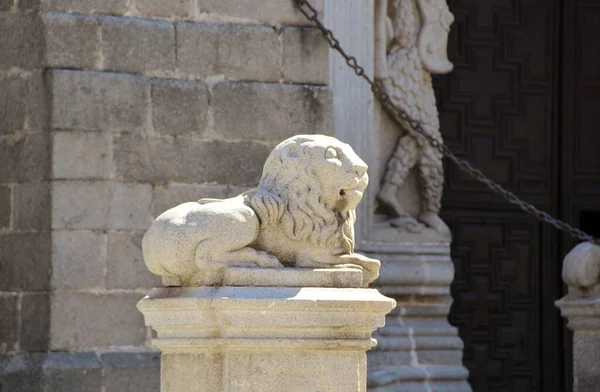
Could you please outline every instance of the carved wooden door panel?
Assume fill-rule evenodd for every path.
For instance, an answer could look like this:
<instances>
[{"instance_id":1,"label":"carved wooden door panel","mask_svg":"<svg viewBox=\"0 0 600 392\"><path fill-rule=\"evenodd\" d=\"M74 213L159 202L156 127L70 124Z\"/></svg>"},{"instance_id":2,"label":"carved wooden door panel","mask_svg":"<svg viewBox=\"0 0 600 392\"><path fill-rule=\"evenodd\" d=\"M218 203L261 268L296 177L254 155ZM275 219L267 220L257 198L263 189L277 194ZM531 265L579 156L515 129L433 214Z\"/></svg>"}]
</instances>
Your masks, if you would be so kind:
<instances>
[{"instance_id":1,"label":"carved wooden door panel","mask_svg":"<svg viewBox=\"0 0 600 392\"><path fill-rule=\"evenodd\" d=\"M560 115L561 106L560 81L560 31L561 3L556 0L449 0L450 7L456 18L449 44L450 59L455 65L454 72L435 81L444 138L452 150L469 159L492 178L525 199L554 214L560 213L559 181ZM452 254L457 274L451 291L455 300L450 317L451 323L459 327L461 337L465 343L464 362L470 371L470 382L475 392L556 392L565 390L563 350L561 342L563 323L552 302L561 295L559 237L555 231L524 214L464 175L455 167L447 165L443 215L454 235Z\"/></svg>"},{"instance_id":2,"label":"carved wooden door panel","mask_svg":"<svg viewBox=\"0 0 600 392\"><path fill-rule=\"evenodd\" d=\"M600 130L598 125L600 110L600 46L598 42L600 35L600 0L573 0L565 1L563 16L564 21L562 71L562 89L561 156L562 160L561 171L561 213L563 218L574 223L590 234L600 238ZM561 255L567 253L575 243L565 236L562 243ZM568 381L571 376L572 363L569 355L565 367ZM566 352L571 353L570 339L572 334L566 333Z\"/></svg>"}]
</instances>

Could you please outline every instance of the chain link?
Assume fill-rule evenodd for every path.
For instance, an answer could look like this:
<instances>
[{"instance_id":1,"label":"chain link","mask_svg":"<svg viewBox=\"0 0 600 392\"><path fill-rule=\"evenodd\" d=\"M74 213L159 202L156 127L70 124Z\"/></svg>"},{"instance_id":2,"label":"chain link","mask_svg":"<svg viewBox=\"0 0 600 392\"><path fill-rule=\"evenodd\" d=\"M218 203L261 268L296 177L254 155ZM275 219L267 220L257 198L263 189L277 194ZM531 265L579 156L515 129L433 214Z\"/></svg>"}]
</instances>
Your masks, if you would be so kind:
<instances>
[{"instance_id":1,"label":"chain link","mask_svg":"<svg viewBox=\"0 0 600 392\"><path fill-rule=\"evenodd\" d=\"M354 70L355 74L365 80L370 86L372 92L388 113L402 126L418 134L437 150L453 162L463 171L476 180L482 183L493 192L502 196L505 200L541 221L547 223L579 240L600 243L600 240L565 222L555 218L546 212L540 210L532 204L522 200L513 193L505 189L500 185L487 177L478 169L474 167L467 161L457 156L442 142L426 132L420 123L411 118L405 111L393 104L389 96L381 84L370 78L359 64L356 58L346 53L333 33L319 20L318 11L306 0L294 0L297 6L307 19L315 24L331 47L343 56L348 66Z\"/></svg>"}]
</instances>

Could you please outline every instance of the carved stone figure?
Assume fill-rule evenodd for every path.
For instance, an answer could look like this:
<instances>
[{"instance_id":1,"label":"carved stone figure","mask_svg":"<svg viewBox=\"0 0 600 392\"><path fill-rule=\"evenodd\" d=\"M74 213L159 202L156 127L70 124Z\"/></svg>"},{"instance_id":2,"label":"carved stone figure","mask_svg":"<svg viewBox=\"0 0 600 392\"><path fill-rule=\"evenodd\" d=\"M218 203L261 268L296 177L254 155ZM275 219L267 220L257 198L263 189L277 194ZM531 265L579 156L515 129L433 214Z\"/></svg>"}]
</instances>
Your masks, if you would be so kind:
<instances>
[{"instance_id":1,"label":"carved stone figure","mask_svg":"<svg viewBox=\"0 0 600 392\"><path fill-rule=\"evenodd\" d=\"M144 260L151 272L163 276L163 283L174 286L209 285L218 284L224 268L253 266L275 268L287 266L315 268L332 268L349 267L363 270L363 282L369 283L378 277L380 261L354 253L354 232L355 210L368 183L367 166L355 153L350 146L334 138L321 135L299 135L282 142L272 151L265 164L259 186L236 197L224 200L202 199L197 202L185 203L167 211L157 218L146 233L142 242Z\"/></svg>"},{"instance_id":2,"label":"carved stone figure","mask_svg":"<svg viewBox=\"0 0 600 392\"><path fill-rule=\"evenodd\" d=\"M376 32L377 43L376 76L383 84L393 103L402 109L413 119L421 123L425 132L441 142L440 127L431 74L449 72L454 67L447 57L446 48L448 35L453 18L444 0L391 0L389 4L386 0L379 0L378 5L379 21ZM400 136L395 150L388 163L381 190L377 198L398 217L392 220L392 225L413 233L422 232L424 224L445 237L449 237L450 233L446 225L439 217L443 184L443 174L442 155L430 145L424 137L416 133L408 124L404 124L404 134ZM422 206L419 216L415 219L403 208L397 194L412 168L417 169L420 182Z\"/></svg>"}]
</instances>

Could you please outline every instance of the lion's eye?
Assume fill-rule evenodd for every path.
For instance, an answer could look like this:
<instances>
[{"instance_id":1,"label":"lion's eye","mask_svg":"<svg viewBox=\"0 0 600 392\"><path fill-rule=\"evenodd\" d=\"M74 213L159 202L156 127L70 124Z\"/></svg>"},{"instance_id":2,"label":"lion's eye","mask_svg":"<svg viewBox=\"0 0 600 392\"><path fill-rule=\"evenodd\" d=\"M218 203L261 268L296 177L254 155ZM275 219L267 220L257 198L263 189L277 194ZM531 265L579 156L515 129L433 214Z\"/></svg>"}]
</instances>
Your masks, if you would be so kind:
<instances>
[{"instance_id":1,"label":"lion's eye","mask_svg":"<svg viewBox=\"0 0 600 392\"><path fill-rule=\"evenodd\" d=\"M334 159L338 158L338 154L336 150L333 148L327 148L325 151L325 159Z\"/></svg>"}]
</instances>

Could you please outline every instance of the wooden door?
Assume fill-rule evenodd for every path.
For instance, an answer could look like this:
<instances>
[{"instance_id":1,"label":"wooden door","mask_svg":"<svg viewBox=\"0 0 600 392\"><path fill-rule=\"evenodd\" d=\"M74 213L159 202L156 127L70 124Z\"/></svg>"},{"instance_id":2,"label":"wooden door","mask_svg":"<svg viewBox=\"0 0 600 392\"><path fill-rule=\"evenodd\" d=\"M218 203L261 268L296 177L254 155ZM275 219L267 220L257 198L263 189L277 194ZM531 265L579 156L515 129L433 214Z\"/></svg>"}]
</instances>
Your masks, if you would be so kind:
<instances>
[{"instance_id":1,"label":"wooden door","mask_svg":"<svg viewBox=\"0 0 600 392\"><path fill-rule=\"evenodd\" d=\"M455 65L454 73L437 79L436 84L444 137L452 150L469 159L493 179L525 199L554 214L560 213L561 79L561 3L556 0L450 0L450 8L457 17L450 40L450 56ZM447 166L443 216L454 233L452 253L457 275L451 291L455 300L450 317L451 324L458 326L465 345L464 362L470 371L470 382L475 392L556 392L564 390L563 322L552 302L561 296L559 234L549 227L524 214L461 173L456 167Z\"/></svg>"},{"instance_id":2,"label":"wooden door","mask_svg":"<svg viewBox=\"0 0 600 392\"><path fill-rule=\"evenodd\" d=\"M560 137L561 149L561 178L560 197L561 217L600 239L600 125L600 18L600 0L564 0L563 21L561 72L562 82L561 113L562 117ZM571 341L571 333L565 330L565 351L567 360L565 366L567 383L572 380ZM560 254L566 254L576 243L570 238L564 235Z\"/></svg>"}]
</instances>

